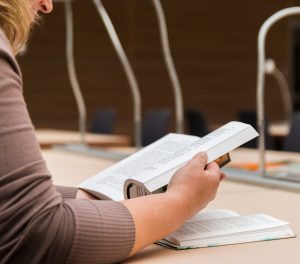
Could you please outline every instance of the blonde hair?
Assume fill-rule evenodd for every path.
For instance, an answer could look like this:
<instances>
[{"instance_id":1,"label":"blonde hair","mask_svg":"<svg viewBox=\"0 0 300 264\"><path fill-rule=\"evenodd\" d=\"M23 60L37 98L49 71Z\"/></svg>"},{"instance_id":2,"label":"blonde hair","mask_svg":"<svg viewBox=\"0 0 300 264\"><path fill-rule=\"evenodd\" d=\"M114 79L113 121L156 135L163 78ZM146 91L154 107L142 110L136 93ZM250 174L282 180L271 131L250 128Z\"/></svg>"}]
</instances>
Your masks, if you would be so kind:
<instances>
[{"instance_id":1,"label":"blonde hair","mask_svg":"<svg viewBox=\"0 0 300 264\"><path fill-rule=\"evenodd\" d=\"M33 22L35 15L29 5L29 0L0 0L0 26L5 33L7 37L11 44L13 50L15 54L21 49L28 39L32 22Z\"/></svg>"}]
</instances>

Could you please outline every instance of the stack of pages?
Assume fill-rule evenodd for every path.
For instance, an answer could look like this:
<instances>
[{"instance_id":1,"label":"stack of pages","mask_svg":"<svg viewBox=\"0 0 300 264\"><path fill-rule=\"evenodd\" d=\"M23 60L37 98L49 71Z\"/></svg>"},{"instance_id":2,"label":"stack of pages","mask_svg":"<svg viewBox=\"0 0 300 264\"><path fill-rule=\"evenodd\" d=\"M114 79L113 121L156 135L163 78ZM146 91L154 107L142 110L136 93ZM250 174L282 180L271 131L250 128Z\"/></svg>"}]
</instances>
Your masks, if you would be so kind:
<instances>
[{"instance_id":1,"label":"stack of pages","mask_svg":"<svg viewBox=\"0 0 300 264\"><path fill-rule=\"evenodd\" d=\"M178 249L183 249L205 247L209 247L225 245L251 242L271 240L295 237L295 234L290 227L289 223L264 214L258 214L242 216L233 211L225 210L211 210L200 212L188 221L179 229L163 239L157 242L157 244L167 247Z\"/></svg>"}]
</instances>

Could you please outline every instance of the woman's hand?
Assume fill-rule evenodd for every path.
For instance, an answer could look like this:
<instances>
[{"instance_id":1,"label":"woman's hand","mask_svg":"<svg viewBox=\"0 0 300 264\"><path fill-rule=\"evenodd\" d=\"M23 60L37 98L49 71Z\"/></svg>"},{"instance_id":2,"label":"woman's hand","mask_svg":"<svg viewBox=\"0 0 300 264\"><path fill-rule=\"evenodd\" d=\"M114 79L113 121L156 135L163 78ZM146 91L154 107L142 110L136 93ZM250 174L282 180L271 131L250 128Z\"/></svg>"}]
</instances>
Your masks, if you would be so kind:
<instances>
[{"instance_id":1,"label":"woman's hand","mask_svg":"<svg viewBox=\"0 0 300 264\"><path fill-rule=\"evenodd\" d=\"M219 167L215 161L207 165L207 156L205 152L200 152L202 153L197 154L194 158L183 167L176 172L168 186L167 194L171 195L182 207L187 217L188 218L202 209L212 200L215 198L218 187L220 182L225 176L221 172Z\"/></svg>"},{"instance_id":2,"label":"woman's hand","mask_svg":"<svg viewBox=\"0 0 300 264\"><path fill-rule=\"evenodd\" d=\"M224 176L221 172L219 166L214 162L207 165L207 155L204 153L200 153L184 166L176 172L171 181L166 192L162 193L145 196L123 201L123 203L132 214L136 230L136 234L135 243L132 250L131 255L137 252L142 248L167 235L179 228L183 223L208 204L215 197L220 181Z\"/></svg>"}]
</instances>

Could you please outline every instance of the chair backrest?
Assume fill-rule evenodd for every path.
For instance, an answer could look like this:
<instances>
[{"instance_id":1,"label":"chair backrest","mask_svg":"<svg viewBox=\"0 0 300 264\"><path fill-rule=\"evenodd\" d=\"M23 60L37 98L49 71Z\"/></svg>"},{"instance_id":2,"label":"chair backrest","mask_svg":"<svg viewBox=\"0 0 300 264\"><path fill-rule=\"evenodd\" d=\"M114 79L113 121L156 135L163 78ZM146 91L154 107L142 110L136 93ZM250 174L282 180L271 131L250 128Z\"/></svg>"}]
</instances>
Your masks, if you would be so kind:
<instances>
[{"instance_id":1,"label":"chair backrest","mask_svg":"<svg viewBox=\"0 0 300 264\"><path fill-rule=\"evenodd\" d=\"M116 120L116 116L117 114L115 109L109 108L107 109L99 109L95 112L91 122L90 131L94 133L108 134L112 134L113 132L114 125Z\"/></svg>"},{"instance_id":2,"label":"chair backrest","mask_svg":"<svg viewBox=\"0 0 300 264\"><path fill-rule=\"evenodd\" d=\"M187 109L185 112L186 121L187 127L187 132L188 134L197 136L202 137L209 133L209 131L207 121L205 117L202 112L196 109Z\"/></svg>"},{"instance_id":3,"label":"chair backrest","mask_svg":"<svg viewBox=\"0 0 300 264\"><path fill-rule=\"evenodd\" d=\"M169 109L153 109L155 110L151 110L146 113L143 119L142 130L142 145L145 146L157 140L165 135L169 132L170 121L171 113Z\"/></svg>"},{"instance_id":4,"label":"chair backrest","mask_svg":"<svg viewBox=\"0 0 300 264\"><path fill-rule=\"evenodd\" d=\"M257 120L257 116L256 111L252 110L240 110L238 114L238 120L245 123L250 124L254 129L258 130ZM268 131L268 121L266 117L265 119L265 143L266 149L274 149L274 145L273 140L271 136ZM244 144L242 147L251 148L257 148L258 146L258 138L256 138Z\"/></svg>"},{"instance_id":5,"label":"chair backrest","mask_svg":"<svg viewBox=\"0 0 300 264\"><path fill-rule=\"evenodd\" d=\"M287 151L300 152L300 112L298 111L294 113L293 117L290 131L289 135L285 138L283 146L283 150Z\"/></svg>"}]
</instances>

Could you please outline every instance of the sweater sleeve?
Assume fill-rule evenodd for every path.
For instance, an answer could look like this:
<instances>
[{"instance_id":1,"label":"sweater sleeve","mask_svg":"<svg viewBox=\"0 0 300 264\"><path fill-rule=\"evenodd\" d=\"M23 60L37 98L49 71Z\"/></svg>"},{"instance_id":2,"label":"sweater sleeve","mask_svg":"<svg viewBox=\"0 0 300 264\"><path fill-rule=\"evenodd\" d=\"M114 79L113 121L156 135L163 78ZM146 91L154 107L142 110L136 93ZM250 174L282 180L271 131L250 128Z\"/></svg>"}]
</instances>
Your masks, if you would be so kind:
<instances>
[{"instance_id":1,"label":"sweater sleeve","mask_svg":"<svg viewBox=\"0 0 300 264\"><path fill-rule=\"evenodd\" d=\"M71 190L58 192L53 185L50 174L42 157L39 145L35 137L33 126L29 117L22 93L22 83L18 66L12 54L11 49L4 33L0 31L0 164L0 254L0 263L111 263L120 261L128 256L134 244L135 232L135 226L131 215L125 206L118 202L110 201L97 201L69 199L74 197ZM61 193L67 194L63 199Z\"/></svg>"},{"instance_id":2,"label":"sweater sleeve","mask_svg":"<svg viewBox=\"0 0 300 264\"><path fill-rule=\"evenodd\" d=\"M61 194L63 199L75 199L77 194L78 188L74 187L65 186L61 186L55 185L55 187L56 191L60 193Z\"/></svg>"}]
</instances>

